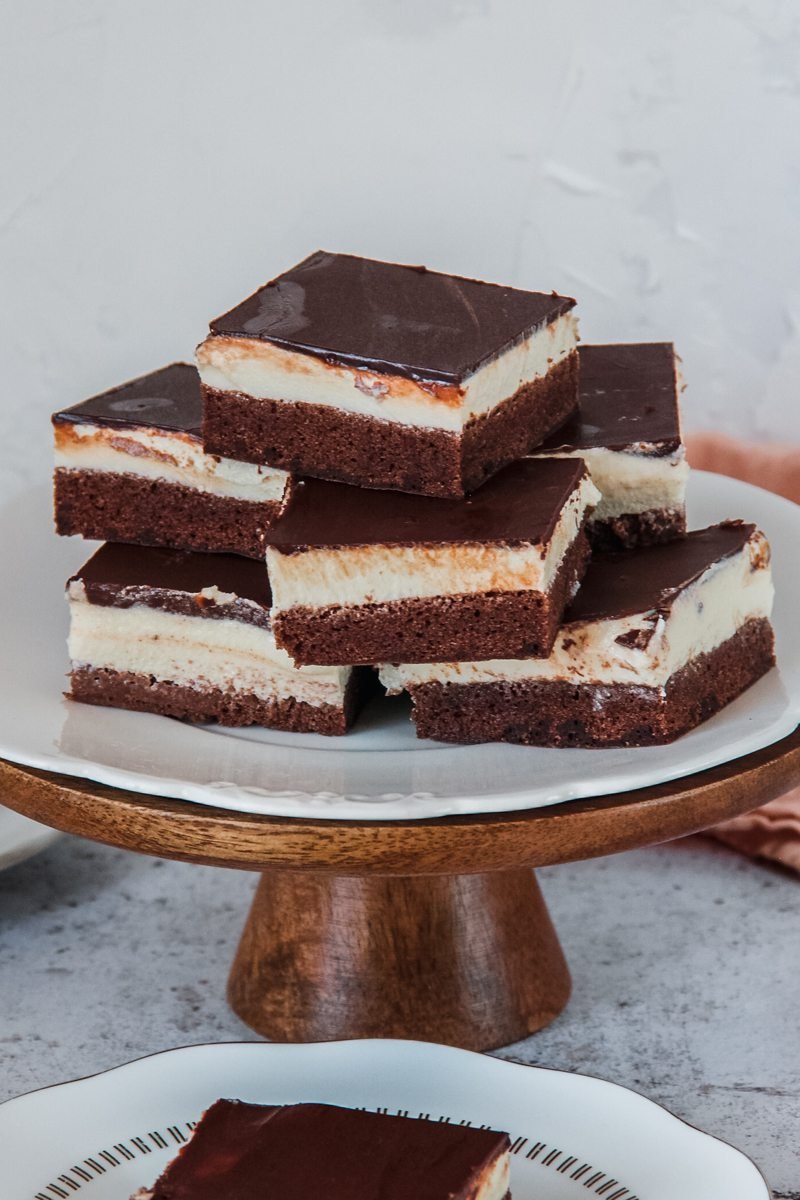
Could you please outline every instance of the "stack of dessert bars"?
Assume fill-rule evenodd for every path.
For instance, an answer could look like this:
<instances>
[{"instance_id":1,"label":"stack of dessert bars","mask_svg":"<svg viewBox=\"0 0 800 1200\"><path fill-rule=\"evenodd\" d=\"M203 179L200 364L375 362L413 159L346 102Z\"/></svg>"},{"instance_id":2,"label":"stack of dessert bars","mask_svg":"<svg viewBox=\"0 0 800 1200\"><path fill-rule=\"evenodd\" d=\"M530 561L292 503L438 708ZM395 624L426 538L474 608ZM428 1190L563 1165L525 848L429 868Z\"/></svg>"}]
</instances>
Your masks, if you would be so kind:
<instances>
[{"instance_id":1,"label":"stack of dessert bars","mask_svg":"<svg viewBox=\"0 0 800 1200\"><path fill-rule=\"evenodd\" d=\"M774 662L768 543L757 529L738 520L686 533L686 465L680 430L676 360L671 343L579 346L574 300L349 256L317 252L214 321L197 351L197 367L176 363L55 414L57 531L106 542L69 582L71 695L76 700L207 722L344 734L370 688L410 692L418 736L453 742L507 741L546 746L641 745L669 741L711 716L767 671Z\"/></svg>"}]
</instances>

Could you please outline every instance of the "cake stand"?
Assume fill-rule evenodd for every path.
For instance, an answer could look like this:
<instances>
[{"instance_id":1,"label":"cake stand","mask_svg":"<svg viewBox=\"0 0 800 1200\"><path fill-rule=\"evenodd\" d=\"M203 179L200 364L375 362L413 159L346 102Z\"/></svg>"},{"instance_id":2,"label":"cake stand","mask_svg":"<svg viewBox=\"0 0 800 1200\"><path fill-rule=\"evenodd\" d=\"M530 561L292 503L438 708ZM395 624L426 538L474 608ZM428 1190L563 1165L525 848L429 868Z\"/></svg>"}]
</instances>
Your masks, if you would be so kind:
<instances>
[{"instance_id":1,"label":"cake stand","mask_svg":"<svg viewBox=\"0 0 800 1200\"><path fill-rule=\"evenodd\" d=\"M800 729L771 746L716 768L675 781L630 792L525 811L415 821L357 822L252 815L110 788L100 784L0 762L0 794L7 807L58 829L129 850L201 864L261 871L261 877L230 974L228 996L233 1010L258 1033L275 1041L307 1041L365 1037L411 1038L483 1050L507 1045L545 1026L561 1012L571 992L569 971L532 868L594 857L657 843L702 830L778 796L800 781Z\"/></svg>"}]
</instances>

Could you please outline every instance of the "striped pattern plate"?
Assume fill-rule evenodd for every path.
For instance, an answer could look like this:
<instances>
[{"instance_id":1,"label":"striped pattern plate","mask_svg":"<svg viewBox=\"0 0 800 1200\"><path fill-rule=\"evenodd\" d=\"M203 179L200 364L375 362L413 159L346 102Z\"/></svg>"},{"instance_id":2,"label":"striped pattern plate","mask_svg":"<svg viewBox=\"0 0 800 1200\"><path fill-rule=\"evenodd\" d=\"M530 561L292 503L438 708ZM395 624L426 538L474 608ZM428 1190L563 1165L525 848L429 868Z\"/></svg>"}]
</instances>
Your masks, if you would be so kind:
<instances>
[{"instance_id":1,"label":"striped pattern plate","mask_svg":"<svg viewBox=\"0 0 800 1200\"><path fill-rule=\"evenodd\" d=\"M596 1078L515 1064L453 1048L412 1042L378 1040L300 1045L241 1043L192 1046L154 1055L94 1076L30 1093L0 1106L0 1149L5 1200L126 1200L136 1189L151 1184L187 1138L206 1106L221 1096L266 1103L316 1101L508 1130L512 1138L512 1194L515 1200L688 1200L769 1200L769 1188L755 1165L738 1150L691 1127L636 1092Z\"/></svg>"}]
</instances>

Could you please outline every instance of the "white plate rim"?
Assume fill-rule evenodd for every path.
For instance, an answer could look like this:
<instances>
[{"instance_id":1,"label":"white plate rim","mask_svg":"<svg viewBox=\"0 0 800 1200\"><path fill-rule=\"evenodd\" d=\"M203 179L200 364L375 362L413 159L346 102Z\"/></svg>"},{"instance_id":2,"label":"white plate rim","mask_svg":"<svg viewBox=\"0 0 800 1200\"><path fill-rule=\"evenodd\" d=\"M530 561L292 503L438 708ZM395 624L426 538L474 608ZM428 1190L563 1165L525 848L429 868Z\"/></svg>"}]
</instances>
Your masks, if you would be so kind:
<instances>
[{"instance_id":1,"label":"white plate rim","mask_svg":"<svg viewBox=\"0 0 800 1200\"><path fill-rule=\"evenodd\" d=\"M500 747L503 752L523 750L525 754L590 755L591 768L583 768L579 778L560 778L556 784L515 784L513 790L440 792L434 790L372 791L370 795L339 790L295 791L205 778L201 783L173 774L152 774L69 754L56 741L48 750L21 748L0 728L0 756L18 765L55 772L140 794L147 794L207 805L223 810L269 816L349 821L399 821L529 810L575 800L597 798L677 780L737 759L771 745L790 735L800 723L800 647L792 641L792 656L780 656L785 672L790 661L789 675L770 672L782 689L784 679L789 686L785 704L766 729L738 724L736 741L720 751L717 738L703 741L702 750L685 760L673 747L690 747L692 734L666 748L657 773L647 767L649 750L626 752L622 765L614 769L613 751L539 751L530 748ZM701 489L722 488L736 510L747 512L749 497L754 507L763 506L779 521L796 523L800 533L800 506L748 484L700 472L693 472L694 484ZM184 760L198 743L189 739L206 731L183 728L181 750ZM724 722L714 728L719 731L741 701L750 702L752 693L746 695L712 720ZM166 718L126 713L123 717L163 723ZM458 747L445 747L438 752L452 753ZM302 745L290 752L304 754Z\"/></svg>"},{"instance_id":2,"label":"white plate rim","mask_svg":"<svg viewBox=\"0 0 800 1200\"><path fill-rule=\"evenodd\" d=\"M555 1075L580 1083L584 1080L609 1089L612 1095L626 1093L651 1113L659 1113L659 1119L666 1118L672 1128L679 1127L689 1132L699 1145L704 1140L716 1144L751 1167L763 1189L760 1197L753 1196L753 1200L772 1200L773 1193L764 1173L752 1157L725 1139L704 1130L672 1112L669 1108L634 1088L588 1073L524 1063L512 1058L504 1058L452 1046L409 1039L368 1038L364 1039L324 1040L302 1043L270 1043L256 1040L238 1039L219 1042L203 1042L165 1049L138 1056L106 1069L28 1090L0 1103L0 1149L2 1145L4 1116L16 1108L35 1104L37 1098L125 1073L130 1068L144 1067L166 1058L190 1058L209 1051L215 1054L234 1048L251 1050L267 1058L276 1051L283 1056L298 1051L308 1055L329 1049L366 1057L387 1047L403 1047L426 1056L455 1056L481 1064L481 1069L502 1071L509 1069L534 1076L538 1074ZM626 1200L636 1200L625 1187ZM24 1200L35 1200L32 1194Z\"/></svg>"}]
</instances>

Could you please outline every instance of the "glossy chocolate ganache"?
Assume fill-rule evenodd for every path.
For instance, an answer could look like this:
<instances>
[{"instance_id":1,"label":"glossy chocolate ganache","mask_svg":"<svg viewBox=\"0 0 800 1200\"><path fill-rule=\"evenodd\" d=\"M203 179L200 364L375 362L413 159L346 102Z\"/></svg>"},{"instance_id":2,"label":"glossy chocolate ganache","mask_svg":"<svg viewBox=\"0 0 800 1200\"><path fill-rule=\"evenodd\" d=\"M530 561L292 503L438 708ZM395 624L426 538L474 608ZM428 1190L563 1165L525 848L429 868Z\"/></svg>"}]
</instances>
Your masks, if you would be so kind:
<instances>
[{"instance_id":1,"label":"glossy chocolate ganache","mask_svg":"<svg viewBox=\"0 0 800 1200\"><path fill-rule=\"evenodd\" d=\"M187 363L174 363L148 374L127 382L54 414L53 424L71 423L127 427L150 427L171 432L182 432L200 438L202 422L202 400L197 368Z\"/></svg>"},{"instance_id":2,"label":"glossy chocolate ganache","mask_svg":"<svg viewBox=\"0 0 800 1200\"><path fill-rule=\"evenodd\" d=\"M255 1200L259 1197L281 1200L469 1200L478 1195L482 1177L508 1149L509 1138L503 1133L440 1122L366 1112L319 1104L300 1104L282 1107L264 1106L220 1099L206 1112L190 1140L153 1187L152 1200Z\"/></svg>"},{"instance_id":3,"label":"glossy chocolate ganache","mask_svg":"<svg viewBox=\"0 0 800 1200\"><path fill-rule=\"evenodd\" d=\"M547 543L566 504L587 474L581 459L540 459L521 460L503 469L469 497L461 499L436 498L379 490L370 490L317 479L295 480L285 510L265 535L267 544L287 554L311 547L330 548L378 544L387 546L486 543L513 545Z\"/></svg>"},{"instance_id":4,"label":"glossy chocolate ganache","mask_svg":"<svg viewBox=\"0 0 800 1200\"><path fill-rule=\"evenodd\" d=\"M440 383L458 384L488 361L573 308L575 300L552 293L530 292L431 271L421 266L404 266L319 250L257 291L243 302L210 323L211 336L263 339L279 346L333 362Z\"/></svg>"}]
</instances>

